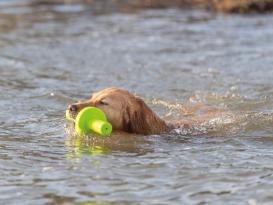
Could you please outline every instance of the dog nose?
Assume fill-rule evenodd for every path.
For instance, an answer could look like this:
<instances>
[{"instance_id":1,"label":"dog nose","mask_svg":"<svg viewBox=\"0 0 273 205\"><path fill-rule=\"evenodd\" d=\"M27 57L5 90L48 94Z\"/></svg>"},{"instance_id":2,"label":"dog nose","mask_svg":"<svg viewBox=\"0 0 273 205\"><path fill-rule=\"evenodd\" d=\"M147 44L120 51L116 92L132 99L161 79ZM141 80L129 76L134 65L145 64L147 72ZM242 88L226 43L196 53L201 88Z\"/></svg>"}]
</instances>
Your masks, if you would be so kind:
<instances>
[{"instance_id":1,"label":"dog nose","mask_svg":"<svg viewBox=\"0 0 273 205\"><path fill-rule=\"evenodd\" d=\"M71 104L73 105L69 105L68 109L73 112L76 112L77 110L77 105Z\"/></svg>"}]
</instances>

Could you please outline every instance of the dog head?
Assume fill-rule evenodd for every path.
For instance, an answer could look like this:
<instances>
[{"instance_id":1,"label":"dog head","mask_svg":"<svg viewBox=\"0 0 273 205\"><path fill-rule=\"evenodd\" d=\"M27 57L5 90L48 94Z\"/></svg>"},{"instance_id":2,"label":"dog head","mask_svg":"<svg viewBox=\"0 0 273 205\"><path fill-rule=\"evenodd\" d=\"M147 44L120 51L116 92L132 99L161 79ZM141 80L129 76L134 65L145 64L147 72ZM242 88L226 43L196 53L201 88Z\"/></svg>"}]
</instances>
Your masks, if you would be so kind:
<instances>
[{"instance_id":1,"label":"dog head","mask_svg":"<svg viewBox=\"0 0 273 205\"><path fill-rule=\"evenodd\" d=\"M98 108L102 110L105 114L108 120L112 125L114 130L120 130L132 133L143 134L153 134L160 133L166 129L166 124L147 106L143 100L127 91L122 89L116 88L108 88L94 94L89 100L69 105L68 108L71 117L75 118L78 112L84 108L93 106Z\"/></svg>"}]
</instances>

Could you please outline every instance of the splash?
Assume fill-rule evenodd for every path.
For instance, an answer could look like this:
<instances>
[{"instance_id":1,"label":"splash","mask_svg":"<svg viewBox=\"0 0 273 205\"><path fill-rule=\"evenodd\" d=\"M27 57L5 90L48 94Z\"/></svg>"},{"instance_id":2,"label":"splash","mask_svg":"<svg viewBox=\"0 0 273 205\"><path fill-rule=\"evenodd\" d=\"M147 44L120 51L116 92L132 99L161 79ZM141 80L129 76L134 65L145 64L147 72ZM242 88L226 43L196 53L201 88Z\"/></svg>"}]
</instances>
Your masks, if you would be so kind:
<instances>
[{"instance_id":1,"label":"splash","mask_svg":"<svg viewBox=\"0 0 273 205\"><path fill-rule=\"evenodd\" d=\"M247 135L245 134L252 135L273 135L273 113L255 112L246 112L244 113L235 113L227 115L225 114L211 119L206 122L200 124L191 128L179 128L172 130L172 134L185 135L208 135L206 134L226 136L231 135Z\"/></svg>"}]
</instances>

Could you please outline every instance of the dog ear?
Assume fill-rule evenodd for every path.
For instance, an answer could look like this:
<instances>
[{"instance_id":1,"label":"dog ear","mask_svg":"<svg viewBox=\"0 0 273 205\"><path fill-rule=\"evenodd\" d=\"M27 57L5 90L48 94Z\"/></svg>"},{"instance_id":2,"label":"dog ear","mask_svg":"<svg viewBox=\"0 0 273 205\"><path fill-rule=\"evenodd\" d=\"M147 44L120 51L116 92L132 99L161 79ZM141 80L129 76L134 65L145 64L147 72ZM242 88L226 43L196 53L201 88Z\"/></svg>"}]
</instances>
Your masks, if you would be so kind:
<instances>
[{"instance_id":1,"label":"dog ear","mask_svg":"<svg viewBox=\"0 0 273 205\"><path fill-rule=\"evenodd\" d=\"M124 130L131 133L142 134L150 134L151 132L151 126L153 125L149 125L149 121L148 119L150 114L152 114L150 109L148 107L144 102L143 100L137 97L136 96L136 100L137 104L136 107L131 107L127 106L125 110L123 121L124 121Z\"/></svg>"}]
</instances>

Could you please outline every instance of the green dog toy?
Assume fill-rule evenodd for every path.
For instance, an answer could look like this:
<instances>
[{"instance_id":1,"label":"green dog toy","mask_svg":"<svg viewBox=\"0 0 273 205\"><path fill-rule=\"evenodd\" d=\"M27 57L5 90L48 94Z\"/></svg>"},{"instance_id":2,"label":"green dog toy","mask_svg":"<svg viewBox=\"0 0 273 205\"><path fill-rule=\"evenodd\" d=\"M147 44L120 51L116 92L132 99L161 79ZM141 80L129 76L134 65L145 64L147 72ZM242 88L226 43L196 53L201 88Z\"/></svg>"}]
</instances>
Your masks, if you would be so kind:
<instances>
[{"instance_id":1,"label":"green dog toy","mask_svg":"<svg viewBox=\"0 0 273 205\"><path fill-rule=\"evenodd\" d=\"M95 107L89 107L82 109L77 115L76 119L71 118L69 114L69 111L66 111L66 119L74 122L75 124L75 128L76 132L80 135L86 135L92 133L96 133L101 135L106 136L110 135L112 131L112 126L107 120L105 113L101 110Z\"/></svg>"}]
</instances>

